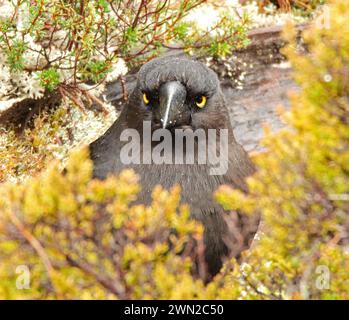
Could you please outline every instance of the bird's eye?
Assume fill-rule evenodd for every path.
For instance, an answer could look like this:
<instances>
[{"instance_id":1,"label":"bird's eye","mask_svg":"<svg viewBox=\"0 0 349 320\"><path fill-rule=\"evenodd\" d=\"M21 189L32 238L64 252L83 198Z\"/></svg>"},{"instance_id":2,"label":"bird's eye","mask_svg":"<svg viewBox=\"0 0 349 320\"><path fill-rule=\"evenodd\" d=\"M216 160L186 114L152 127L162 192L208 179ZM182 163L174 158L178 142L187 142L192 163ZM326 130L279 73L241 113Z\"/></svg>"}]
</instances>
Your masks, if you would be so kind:
<instances>
[{"instance_id":1,"label":"bird's eye","mask_svg":"<svg viewBox=\"0 0 349 320\"><path fill-rule=\"evenodd\" d=\"M207 99L203 94L202 96L198 97L195 102L197 106L197 107L202 108L205 106Z\"/></svg>"},{"instance_id":2,"label":"bird's eye","mask_svg":"<svg viewBox=\"0 0 349 320\"><path fill-rule=\"evenodd\" d=\"M149 100L146 93L143 93L143 100L146 105L148 105L150 101Z\"/></svg>"}]
</instances>

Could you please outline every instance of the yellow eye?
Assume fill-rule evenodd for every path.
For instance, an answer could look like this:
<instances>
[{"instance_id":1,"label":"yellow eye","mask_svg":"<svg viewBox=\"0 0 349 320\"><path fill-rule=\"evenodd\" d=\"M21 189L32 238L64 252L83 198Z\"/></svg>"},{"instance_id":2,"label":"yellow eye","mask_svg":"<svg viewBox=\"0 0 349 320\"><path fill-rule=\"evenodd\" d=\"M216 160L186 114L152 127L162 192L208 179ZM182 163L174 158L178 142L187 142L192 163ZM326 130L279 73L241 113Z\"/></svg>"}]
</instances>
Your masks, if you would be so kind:
<instances>
[{"instance_id":1,"label":"yellow eye","mask_svg":"<svg viewBox=\"0 0 349 320\"><path fill-rule=\"evenodd\" d=\"M147 93L143 93L143 100L146 105L149 104L150 101L149 100L146 94Z\"/></svg>"},{"instance_id":2,"label":"yellow eye","mask_svg":"<svg viewBox=\"0 0 349 320\"><path fill-rule=\"evenodd\" d=\"M203 96L199 97L196 101L196 105L200 108L203 108L205 106L207 99L205 96Z\"/></svg>"}]
</instances>

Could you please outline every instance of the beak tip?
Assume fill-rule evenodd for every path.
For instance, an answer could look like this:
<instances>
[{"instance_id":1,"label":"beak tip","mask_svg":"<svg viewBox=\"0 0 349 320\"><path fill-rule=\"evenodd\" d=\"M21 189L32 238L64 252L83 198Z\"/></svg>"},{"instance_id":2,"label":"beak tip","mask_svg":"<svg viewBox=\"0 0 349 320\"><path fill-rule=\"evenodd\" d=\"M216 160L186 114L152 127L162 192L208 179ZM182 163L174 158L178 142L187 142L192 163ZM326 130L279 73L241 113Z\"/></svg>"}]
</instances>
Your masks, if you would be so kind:
<instances>
[{"instance_id":1,"label":"beak tip","mask_svg":"<svg viewBox=\"0 0 349 320\"><path fill-rule=\"evenodd\" d=\"M166 127L166 121L165 123L163 119L160 120L162 124L162 128L165 129Z\"/></svg>"}]
</instances>

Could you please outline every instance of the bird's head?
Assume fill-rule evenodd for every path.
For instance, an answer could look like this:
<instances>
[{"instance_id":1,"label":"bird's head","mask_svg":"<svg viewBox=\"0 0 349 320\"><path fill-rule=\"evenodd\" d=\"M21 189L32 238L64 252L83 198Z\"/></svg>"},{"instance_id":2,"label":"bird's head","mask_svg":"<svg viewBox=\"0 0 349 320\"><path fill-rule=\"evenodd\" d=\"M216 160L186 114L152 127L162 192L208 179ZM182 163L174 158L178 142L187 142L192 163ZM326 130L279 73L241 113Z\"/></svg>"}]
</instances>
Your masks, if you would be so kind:
<instances>
[{"instance_id":1,"label":"bird's head","mask_svg":"<svg viewBox=\"0 0 349 320\"><path fill-rule=\"evenodd\" d=\"M138 74L138 79L136 87L131 96L131 104L137 113L142 115L143 120L150 120L154 128L165 128L169 129L178 128L214 128L226 126L228 116L217 75L203 64L184 57L167 56L154 59L142 66Z\"/></svg>"}]
</instances>

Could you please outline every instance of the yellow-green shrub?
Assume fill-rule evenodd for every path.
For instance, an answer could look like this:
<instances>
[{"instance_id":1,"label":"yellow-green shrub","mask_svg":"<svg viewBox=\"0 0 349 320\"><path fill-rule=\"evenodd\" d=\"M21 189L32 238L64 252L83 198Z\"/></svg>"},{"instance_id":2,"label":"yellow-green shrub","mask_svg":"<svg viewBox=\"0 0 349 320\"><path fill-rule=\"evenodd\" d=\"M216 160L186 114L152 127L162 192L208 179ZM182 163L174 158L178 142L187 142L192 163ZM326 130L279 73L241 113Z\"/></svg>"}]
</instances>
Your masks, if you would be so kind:
<instances>
[{"instance_id":1,"label":"yellow-green shrub","mask_svg":"<svg viewBox=\"0 0 349 320\"><path fill-rule=\"evenodd\" d=\"M92 180L92 163L88 158L86 150L72 152L64 172L60 172L57 161L36 177L30 178L20 184L4 183L0 188L0 275L1 279L0 298L13 299L23 298L50 299L128 299L132 298L151 299L207 299L236 297L225 278L230 276L227 270L212 283L206 286L201 279L205 274L202 251L202 226L188 218L190 214L187 205L179 205L180 197L180 189L176 187L169 191L156 188L151 206L131 205L140 189L134 172L126 170L117 177L110 177L104 181ZM25 266L30 272L30 289L17 288L17 280L24 275L16 273L17 266Z\"/></svg>"},{"instance_id":2,"label":"yellow-green shrub","mask_svg":"<svg viewBox=\"0 0 349 320\"><path fill-rule=\"evenodd\" d=\"M240 279L247 298L299 298L326 299L349 298L349 254L348 250L349 230L349 81L348 65L349 61L349 26L345 23L349 18L349 3L341 1L331 1L330 29L313 26L303 34L309 51L308 55L301 55L295 51L295 33L289 25L284 35L291 42L285 51L293 65L295 72L295 77L301 88L301 93L292 95L292 111L283 115L289 127L276 135L269 134L264 143L269 151L256 157L258 173L248 180L250 192L248 196L223 186L217 194L217 199L228 209L241 209L249 214L256 212L262 212L263 225L259 237L252 249L245 253L245 264L236 270L236 277ZM324 277L329 281L328 286L316 285Z\"/></svg>"},{"instance_id":3,"label":"yellow-green shrub","mask_svg":"<svg viewBox=\"0 0 349 320\"><path fill-rule=\"evenodd\" d=\"M159 188L153 191L156 195L150 207L130 205L139 190L136 176L130 171L125 171L118 177L111 177L104 181L91 180L92 164L88 159L86 151L74 152L67 165L65 174L60 172L56 163L36 178L31 178L19 185L7 183L2 186L0 191L1 261L0 273L3 280L0 291L1 298L31 297L35 298L183 298L192 296L204 284L198 279L192 278L190 274L191 261L189 257L193 250L187 249L185 254L177 254L195 240L201 241L201 227L189 219L189 212L187 206L182 206L177 210L180 191L177 187L168 192ZM26 290L17 290L15 281L18 276L15 271L17 265L27 265L31 272L31 288Z\"/></svg>"}]
</instances>

